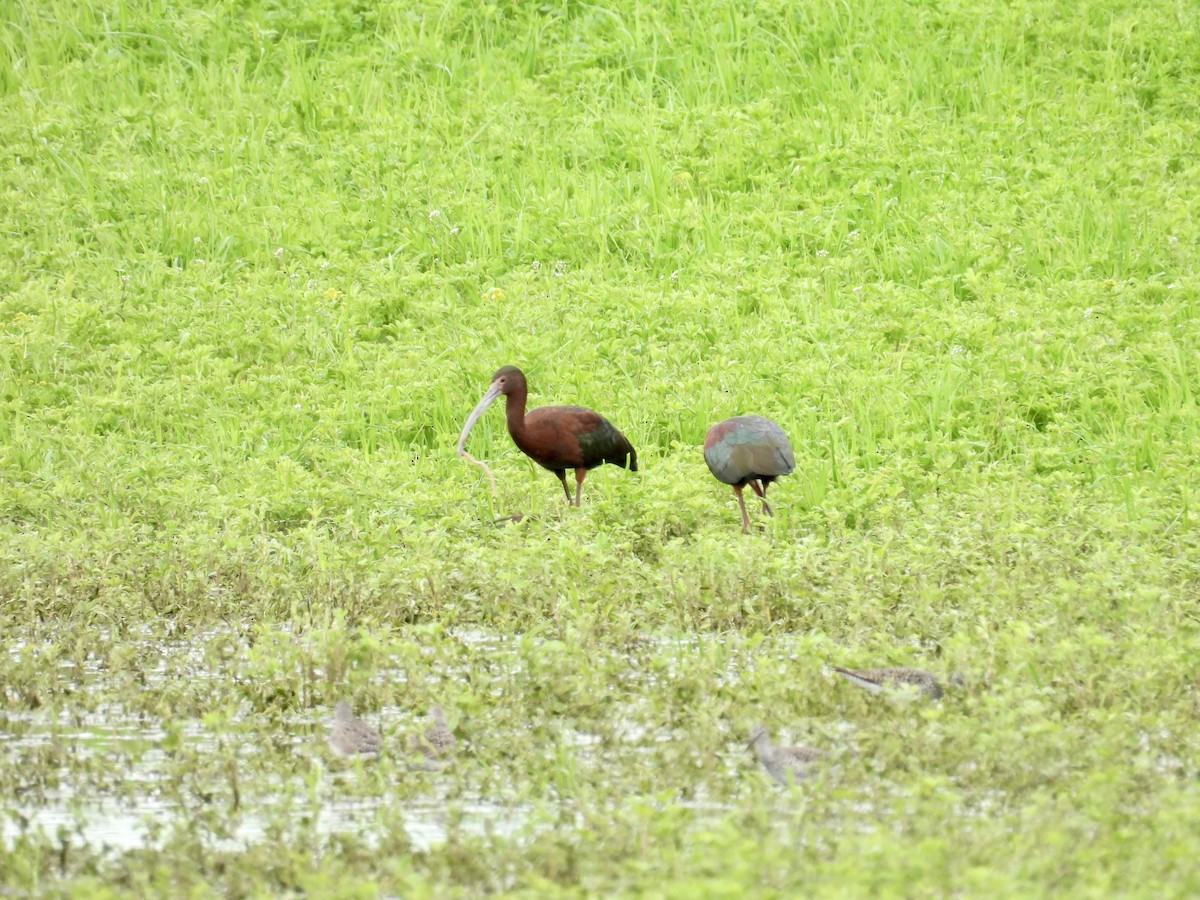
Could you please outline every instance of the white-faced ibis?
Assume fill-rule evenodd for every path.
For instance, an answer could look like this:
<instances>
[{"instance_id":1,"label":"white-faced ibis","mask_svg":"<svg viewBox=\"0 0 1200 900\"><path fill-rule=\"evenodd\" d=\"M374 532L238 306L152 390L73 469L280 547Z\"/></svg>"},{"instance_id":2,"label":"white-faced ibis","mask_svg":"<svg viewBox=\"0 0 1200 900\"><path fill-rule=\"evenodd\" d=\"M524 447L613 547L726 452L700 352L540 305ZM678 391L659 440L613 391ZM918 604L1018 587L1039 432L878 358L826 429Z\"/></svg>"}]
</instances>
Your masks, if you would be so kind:
<instances>
[{"instance_id":1,"label":"white-faced ibis","mask_svg":"<svg viewBox=\"0 0 1200 900\"><path fill-rule=\"evenodd\" d=\"M805 745L791 746L776 746L771 742L765 725L757 724L751 729L749 742L763 767L776 781L786 786L805 777L809 767L823 759L825 755L822 751Z\"/></svg>"},{"instance_id":2,"label":"white-faced ibis","mask_svg":"<svg viewBox=\"0 0 1200 900\"><path fill-rule=\"evenodd\" d=\"M898 695L902 695L906 692L923 694L930 699L937 700L943 696L943 688L934 674L923 669L907 667L894 667L859 670L832 666L833 671L841 675L860 687L874 693L880 693L886 690L892 690ZM950 683L959 685L963 684L963 677L956 672L950 679Z\"/></svg>"},{"instance_id":3,"label":"white-faced ibis","mask_svg":"<svg viewBox=\"0 0 1200 900\"><path fill-rule=\"evenodd\" d=\"M344 700L339 700L335 706L335 719L328 741L330 749L336 753L347 756L379 754L382 744L381 736L377 730L361 719L353 714L350 704Z\"/></svg>"},{"instance_id":4,"label":"white-faced ibis","mask_svg":"<svg viewBox=\"0 0 1200 900\"><path fill-rule=\"evenodd\" d=\"M627 439L605 418L592 410L576 406L547 406L536 408L526 414L527 384L524 372L513 366L503 366L493 375L488 389L466 421L458 442L458 455L466 456L464 446L471 427L498 395L505 395L507 428L517 447L539 465L553 472L559 477L569 502L579 507L581 486L588 470L605 463L611 463L634 471L638 469L636 451ZM566 469L574 469L576 488L573 500L567 485Z\"/></svg>"},{"instance_id":5,"label":"white-faced ibis","mask_svg":"<svg viewBox=\"0 0 1200 900\"><path fill-rule=\"evenodd\" d=\"M795 460L791 446L781 427L770 419L756 415L741 415L724 420L712 426L706 434L703 453L709 469L718 480L732 486L740 505L743 533L749 532L749 521L742 493L744 486L749 484L762 501L764 514L773 515L765 496L767 486L779 476L790 474L794 470Z\"/></svg>"}]
</instances>

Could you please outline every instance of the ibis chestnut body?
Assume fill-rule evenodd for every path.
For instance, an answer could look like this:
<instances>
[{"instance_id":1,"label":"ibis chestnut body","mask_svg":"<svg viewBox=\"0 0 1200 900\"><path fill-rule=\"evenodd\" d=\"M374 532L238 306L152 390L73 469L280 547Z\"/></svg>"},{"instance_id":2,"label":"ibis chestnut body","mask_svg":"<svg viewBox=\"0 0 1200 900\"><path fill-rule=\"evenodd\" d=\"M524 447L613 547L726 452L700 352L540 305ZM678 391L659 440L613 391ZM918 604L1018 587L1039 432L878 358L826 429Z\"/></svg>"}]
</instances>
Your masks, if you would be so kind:
<instances>
[{"instance_id":1,"label":"ibis chestnut body","mask_svg":"<svg viewBox=\"0 0 1200 900\"><path fill-rule=\"evenodd\" d=\"M525 412L528 389L524 373L515 366L503 366L493 375L488 389L468 418L460 435L458 450L462 454L469 430L496 397L505 395L507 429L517 447L539 465L555 473L561 481L568 501L577 507L580 502L581 486L588 470L608 462L636 472L638 468L636 450L622 433L599 413L579 406L544 406ZM573 499L566 480L566 469L574 469L576 488Z\"/></svg>"}]
</instances>

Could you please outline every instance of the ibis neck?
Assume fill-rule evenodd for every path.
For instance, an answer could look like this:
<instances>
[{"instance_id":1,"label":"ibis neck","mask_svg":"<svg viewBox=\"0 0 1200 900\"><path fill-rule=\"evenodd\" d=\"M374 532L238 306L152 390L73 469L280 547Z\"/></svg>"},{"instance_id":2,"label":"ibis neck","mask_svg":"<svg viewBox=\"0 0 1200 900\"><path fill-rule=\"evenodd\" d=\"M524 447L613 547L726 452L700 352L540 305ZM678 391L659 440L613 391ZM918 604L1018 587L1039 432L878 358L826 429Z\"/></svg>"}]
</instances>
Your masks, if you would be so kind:
<instances>
[{"instance_id":1,"label":"ibis neck","mask_svg":"<svg viewBox=\"0 0 1200 900\"><path fill-rule=\"evenodd\" d=\"M527 388L522 384L506 395L506 418L508 431L514 438L525 431L525 409L527 397Z\"/></svg>"}]
</instances>

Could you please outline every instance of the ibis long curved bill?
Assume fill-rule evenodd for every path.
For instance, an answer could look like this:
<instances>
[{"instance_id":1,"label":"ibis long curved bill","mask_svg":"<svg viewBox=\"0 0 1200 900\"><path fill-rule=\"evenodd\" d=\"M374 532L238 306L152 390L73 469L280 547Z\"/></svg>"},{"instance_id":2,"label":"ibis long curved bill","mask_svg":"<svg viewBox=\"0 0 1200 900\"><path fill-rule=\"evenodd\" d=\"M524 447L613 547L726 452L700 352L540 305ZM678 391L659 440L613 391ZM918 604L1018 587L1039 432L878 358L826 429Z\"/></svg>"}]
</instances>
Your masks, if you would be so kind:
<instances>
[{"instance_id":1,"label":"ibis long curved bill","mask_svg":"<svg viewBox=\"0 0 1200 900\"><path fill-rule=\"evenodd\" d=\"M475 458L465 450L465 444L469 433L474 424L487 408L502 391L503 385L494 381L469 416L460 434L457 447L457 454L465 460L482 468L488 479L493 497L498 494L495 480L489 466L483 461Z\"/></svg>"},{"instance_id":2,"label":"ibis long curved bill","mask_svg":"<svg viewBox=\"0 0 1200 900\"><path fill-rule=\"evenodd\" d=\"M470 430L483 413L503 390L503 384L494 380L486 392L469 415L460 434L457 447L457 453L461 456L469 456L465 451L465 444Z\"/></svg>"}]
</instances>

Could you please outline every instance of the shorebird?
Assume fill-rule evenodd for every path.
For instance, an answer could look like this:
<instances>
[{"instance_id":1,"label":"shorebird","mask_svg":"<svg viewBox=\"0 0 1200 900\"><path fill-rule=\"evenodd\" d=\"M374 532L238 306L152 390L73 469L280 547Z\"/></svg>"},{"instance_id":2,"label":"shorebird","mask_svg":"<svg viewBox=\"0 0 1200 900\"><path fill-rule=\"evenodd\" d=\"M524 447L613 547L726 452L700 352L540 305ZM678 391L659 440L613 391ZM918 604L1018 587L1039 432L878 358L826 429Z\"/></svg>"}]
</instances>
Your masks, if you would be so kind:
<instances>
[{"instance_id":1,"label":"shorebird","mask_svg":"<svg viewBox=\"0 0 1200 900\"><path fill-rule=\"evenodd\" d=\"M833 666L832 670L846 678L856 685L874 693L878 693L889 690L898 694L918 692L933 700L941 699L944 692L941 684L932 673L918 668L904 667L892 667L860 670ZM963 685L963 677L956 672L949 680L952 684Z\"/></svg>"},{"instance_id":2,"label":"shorebird","mask_svg":"<svg viewBox=\"0 0 1200 900\"><path fill-rule=\"evenodd\" d=\"M752 746L763 768L778 782L786 786L795 783L806 776L808 767L824 758L825 754L821 751L805 745L793 746L777 746L771 743L766 727L762 724L757 724L751 729L748 744Z\"/></svg>"},{"instance_id":3,"label":"shorebird","mask_svg":"<svg viewBox=\"0 0 1200 900\"><path fill-rule=\"evenodd\" d=\"M381 749L382 741L378 731L354 714L349 703L340 699L335 705L334 723L328 741L329 748L335 753L346 756L367 755L377 755Z\"/></svg>"},{"instance_id":4,"label":"shorebird","mask_svg":"<svg viewBox=\"0 0 1200 900\"><path fill-rule=\"evenodd\" d=\"M421 760L410 763L414 768L419 768L429 771L438 771L446 765L456 749L456 740L446 721L442 707L434 706L429 713L430 724L423 734L415 733L410 734L408 740L411 759L416 760L419 756Z\"/></svg>"}]
</instances>

